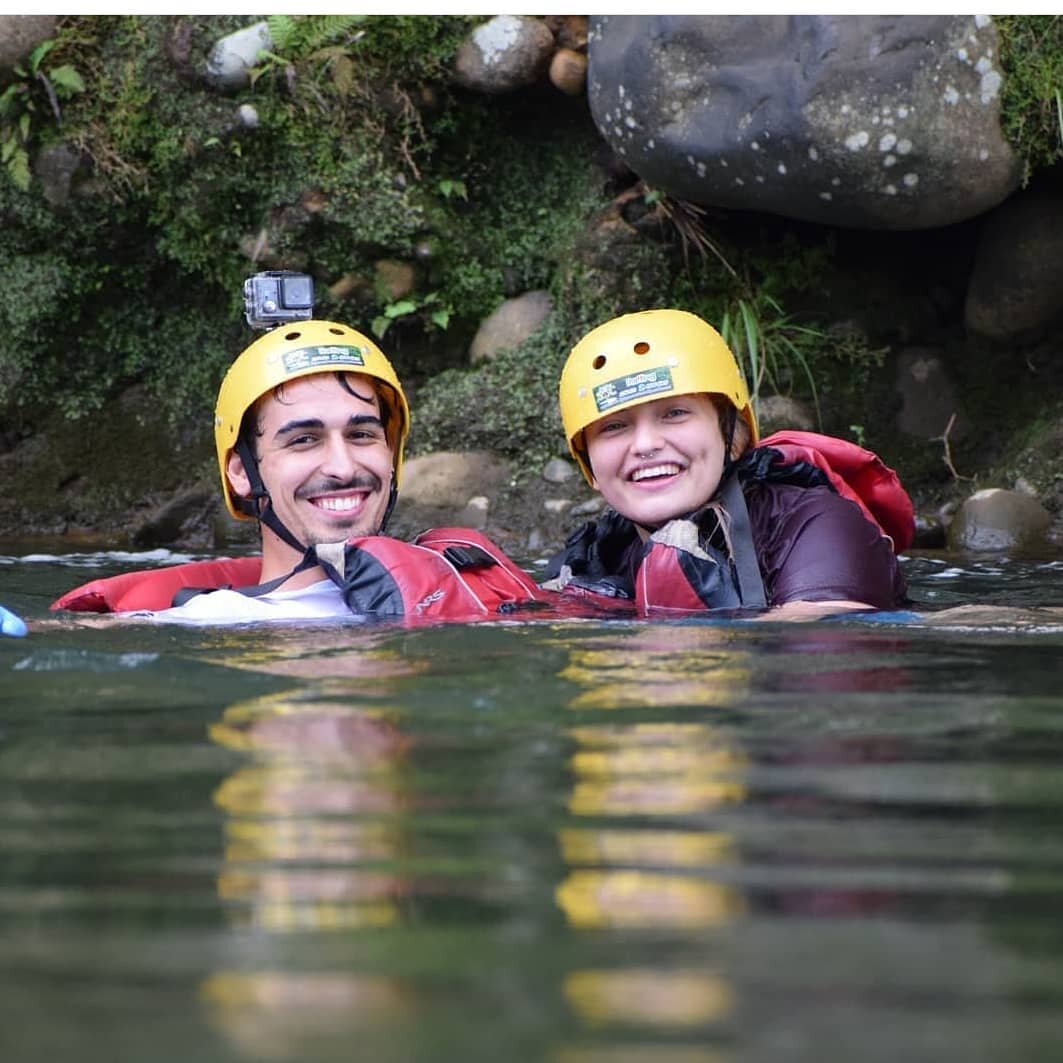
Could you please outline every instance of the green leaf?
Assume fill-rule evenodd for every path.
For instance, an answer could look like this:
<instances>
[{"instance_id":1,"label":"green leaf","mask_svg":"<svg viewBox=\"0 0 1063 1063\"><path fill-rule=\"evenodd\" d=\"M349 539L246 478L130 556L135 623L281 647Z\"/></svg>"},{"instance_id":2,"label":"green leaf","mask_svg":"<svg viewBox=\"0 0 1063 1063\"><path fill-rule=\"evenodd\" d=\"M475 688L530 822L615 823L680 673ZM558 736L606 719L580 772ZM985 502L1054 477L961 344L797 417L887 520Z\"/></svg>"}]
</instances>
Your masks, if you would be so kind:
<instances>
[{"instance_id":1,"label":"green leaf","mask_svg":"<svg viewBox=\"0 0 1063 1063\"><path fill-rule=\"evenodd\" d=\"M28 156L24 149L18 148L7 164L7 168L12 181L23 191L28 191L31 179Z\"/></svg>"},{"instance_id":2,"label":"green leaf","mask_svg":"<svg viewBox=\"0 0 1063 1063\"><path fill-rule=\"evenodd\" d=\"M430 316L431 321L439 327L445 330L448 326L451 314L450 310L446 309L441 309L432 312Z\"/></svg>"},{"instance_id":3,"label":"green leaf","mask_svg":"<svg viewBox=\"0 0 1063 1063\"><path fill-rule=\"evenodd\" d=\"M390 319L384 316L377 316L371 324L371 329L378 339L383 339L384 335L391 323Z\"/></svg>"},{"instance_id":4,"label":"green leaf","mask_svg":"<svg viewBox=\"0 0 1063 1063\"><path fill-rule=\"evenodd\" d=\"M68 95L85 91L85 85L81 76L72 65L64 65L48 72L54 86Z\"/></svg>"},{"instance_id":5,"label":"green leaf","mask_svg":"<svg viewBox=\"0 0 1063 1063\"><path fill-rule=\"evenodd\" d=\"M456 179L441 179L437 186L441 194L447 199L453 196L457 196L466 201L468 200L467 189L463 181Z\"/></svg>"},{"instance_id":6,"label":"green leaf","mask_svg":"<svg viewBox=\"0 0 1063 1063\"><path fill-rule=\"evenodd\" d=\"M390 320L412 313L418 309L418 305L415 301L406 299L398 301L387 306L384 311L384 316Z\"/></svg>"},{"instance_id":7,"label":"green leaf","mask_svg":"<svg viewBox=\"0 0 1063 1063\"><path fill-rule=\"evenodd\" d=\"M46 40L33 49L28 58L29 70L30 74L36 74L41 61L56 44L56 40Z\"/></svg>"},{"instance_id":8,"label":"green leaf","mask_svg":"<svg viewBox=\"0 0 1063 1063\"><path fill-rule=\"evenodd\" d=\"M4 116L12 109L15 99L25 88L20 85L14 84L7 87L0 96L0 117Z\"/></svg>"}]
</instances>

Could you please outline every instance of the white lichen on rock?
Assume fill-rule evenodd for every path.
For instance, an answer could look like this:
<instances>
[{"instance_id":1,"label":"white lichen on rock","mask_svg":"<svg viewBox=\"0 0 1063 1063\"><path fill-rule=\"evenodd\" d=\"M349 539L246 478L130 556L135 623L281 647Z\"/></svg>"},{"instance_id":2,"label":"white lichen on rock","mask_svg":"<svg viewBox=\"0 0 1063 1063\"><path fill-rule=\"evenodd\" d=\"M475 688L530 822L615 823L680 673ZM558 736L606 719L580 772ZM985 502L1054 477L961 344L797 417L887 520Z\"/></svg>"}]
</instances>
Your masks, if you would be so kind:
<instances>
[{"instance_id":1,"label":"white lichen on rock","mask_svg":"<svg viewBox=\"0 0 1063 1063\"><path fill-rule=\"evenodd\" d=\"M479 50L485 65L491 66L500 62L508 50L518 39L521 27L521 20L515 15L499 15L477 28L472 35L473 42Z\"/></svg>"}]
</instances>

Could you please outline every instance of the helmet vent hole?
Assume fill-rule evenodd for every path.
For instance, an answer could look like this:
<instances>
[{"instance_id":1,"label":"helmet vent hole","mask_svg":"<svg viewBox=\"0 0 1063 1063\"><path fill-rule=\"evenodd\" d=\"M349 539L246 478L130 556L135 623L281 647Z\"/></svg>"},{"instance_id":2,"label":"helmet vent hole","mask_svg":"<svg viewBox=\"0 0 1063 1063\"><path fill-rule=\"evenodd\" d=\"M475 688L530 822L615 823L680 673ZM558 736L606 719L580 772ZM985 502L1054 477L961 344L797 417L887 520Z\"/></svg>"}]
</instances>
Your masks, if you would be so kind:
<instances>
[{"instance_id":1,"label":"helmet vent hole","mask_svg":"<svg viewBox=\"0 0 1063 1063\"><path fill-rule=\"evenodd\" d=\"M344 330L340 328L336 327L330 327L329 330L332 334L339 335L344 335Z\"/></svg>"},{"instance_id":2,"label":"helmet vent hole","mask_svg":"<svg viewBox=\"0 0 1063 1063\"><path fill-rule=\"evenodd\" d=\"M600 354L593 360L592 365L594 369L599 370L603 368L606 364L607 360L606 356Z\"/></svg>"},{"instance_id":3,"label":"helmet vent hole","mask_svg":"<svg viewBox=\"0 0 1063 1063\"><path fill-rule=\"evenodd\" d=\"M284 338L288 341L294 341L300 337L301 333L297 331L286 333Z\"/></svg>"},{"instance_id":4,"label":"helmet vent hole","mask_svg":"<svg viewBox=\"0 0 1063 1063\"><path fill-rule=\"evenodd\" d=\"M650 349L650 344L644 341L640 341L634 345L634 353L641 355L648 353Z\"/></svg>"}]
</instances>

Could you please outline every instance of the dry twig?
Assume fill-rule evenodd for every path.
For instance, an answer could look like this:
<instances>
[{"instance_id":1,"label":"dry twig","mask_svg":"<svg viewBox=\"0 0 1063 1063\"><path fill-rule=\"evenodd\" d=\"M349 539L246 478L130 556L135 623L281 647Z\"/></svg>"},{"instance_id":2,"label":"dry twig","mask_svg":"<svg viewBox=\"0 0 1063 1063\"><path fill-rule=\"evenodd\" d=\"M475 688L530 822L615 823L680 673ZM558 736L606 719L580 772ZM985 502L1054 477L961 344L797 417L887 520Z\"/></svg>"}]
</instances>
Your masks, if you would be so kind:
<instances>
[{"instance_id":1,"label":"dry twig","mask_svg":"<svg viewBox=\"0 0 1063 1063\"><path fill-rule=\"evenodd\" d=\"M952 429L956 419L956 413L953 411L942 435L938 437L934 437L931 441L938 441L942 442L944 450L943 459L947 467L956 481L964 480L969 481L973 481L975 477L962 476L958 473L952 460L951 450L949 438Z\"/></svg>"}]
</instances>

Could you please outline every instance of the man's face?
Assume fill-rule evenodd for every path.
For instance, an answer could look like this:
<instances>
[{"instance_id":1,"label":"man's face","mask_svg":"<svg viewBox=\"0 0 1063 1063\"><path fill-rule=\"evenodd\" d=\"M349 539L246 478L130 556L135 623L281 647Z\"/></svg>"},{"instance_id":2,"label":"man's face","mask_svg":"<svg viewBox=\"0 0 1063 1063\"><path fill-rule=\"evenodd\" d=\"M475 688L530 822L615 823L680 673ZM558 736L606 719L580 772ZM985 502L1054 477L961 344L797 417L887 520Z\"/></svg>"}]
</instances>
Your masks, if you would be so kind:
<instances>
[{"instance_id":1,"label":"man's face","mask_svg":"<svg viewBox=\"0 0 1063 1063\"><path fill-rule=\"evenodd\" d=\"M299 378L260 399L257 405L258 436L255 441L260 473L274 510L284 525L305 545L341 541L353 536L378 533L388 504L393 468L393 455L386 438L379 401L371 378L358 374L321 373ZM274 559L280 564L296 563L295 551L263 526L264 581ZM250 483L240 457L234 453L229 457L228 472L233 491L244 498L250 494Z\"/></svg>"}]
</instances>

